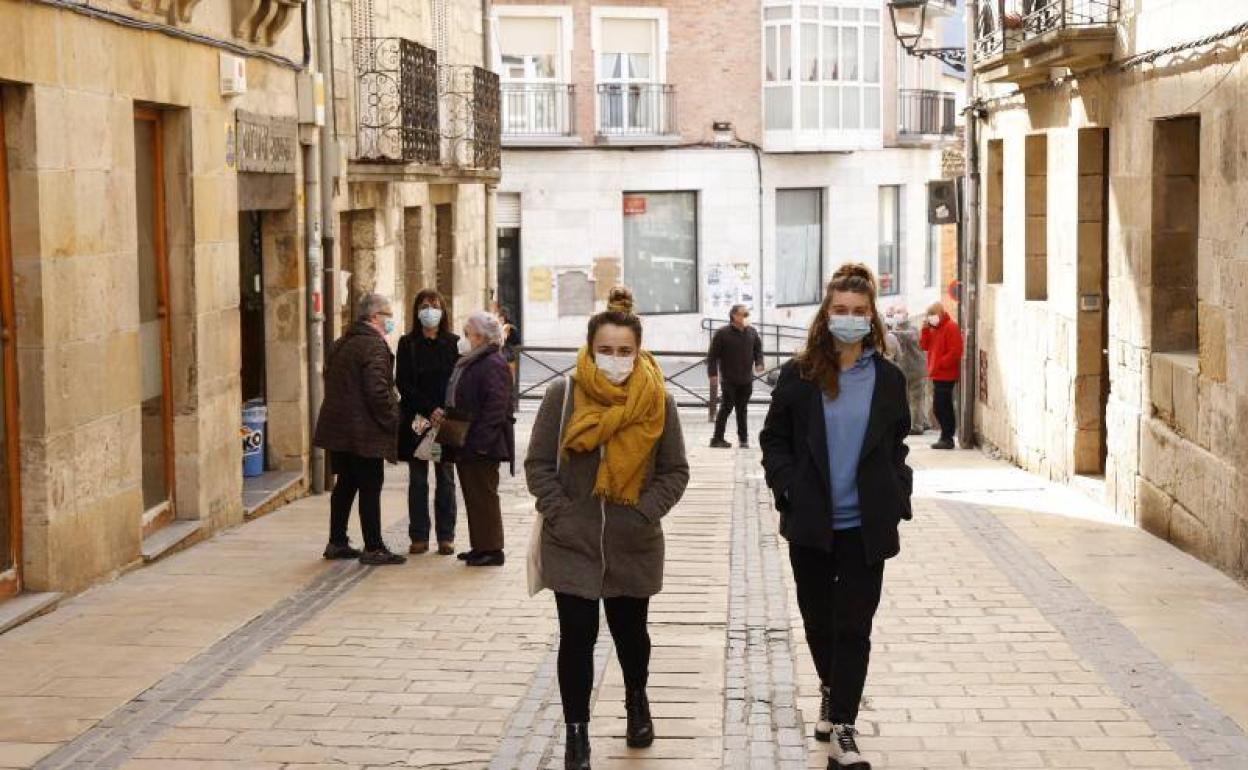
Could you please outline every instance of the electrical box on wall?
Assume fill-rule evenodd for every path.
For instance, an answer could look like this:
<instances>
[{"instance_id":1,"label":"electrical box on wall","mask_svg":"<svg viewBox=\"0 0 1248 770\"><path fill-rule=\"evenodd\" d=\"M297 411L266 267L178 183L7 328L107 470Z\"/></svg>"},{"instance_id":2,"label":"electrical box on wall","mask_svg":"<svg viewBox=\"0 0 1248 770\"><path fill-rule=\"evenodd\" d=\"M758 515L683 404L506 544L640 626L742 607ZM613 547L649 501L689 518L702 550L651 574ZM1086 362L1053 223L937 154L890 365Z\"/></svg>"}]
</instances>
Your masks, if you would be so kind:
<instances>
[{"instance_id":1,"label":"electrical box on wall","mask_svg":"<svg viewBox=\"0 0 1248 770\"><path fill-rule=\"evenodd\" d=\"M297 84L298 119L300 124L306 125L323 126L325 122L325 100L324 77L320 72L303 73L298 76Z\"/></svg>"},{"instance_id":2,"label":"electrical box on wall","mask_svg":"<svg viewBox=\"0 0 1248 770\"><path fill-rule=\"evenodd\" d=\"M230 97L242 95L247 92L246 63L245 58L228 53L222 52L219 59L220 93L222 97Z\"/></svg>"}]
</instances>

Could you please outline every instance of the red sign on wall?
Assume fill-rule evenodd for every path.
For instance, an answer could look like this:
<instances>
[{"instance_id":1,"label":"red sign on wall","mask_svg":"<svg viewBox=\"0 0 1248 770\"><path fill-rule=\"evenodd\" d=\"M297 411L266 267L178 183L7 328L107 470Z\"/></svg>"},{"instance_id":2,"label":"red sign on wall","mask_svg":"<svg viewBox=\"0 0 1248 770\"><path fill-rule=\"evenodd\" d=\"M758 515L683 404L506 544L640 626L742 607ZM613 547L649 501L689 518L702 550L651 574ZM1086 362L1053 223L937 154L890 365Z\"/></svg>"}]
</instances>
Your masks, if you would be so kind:
<instances>
[{"instance_id":1,"label":"red sign on wall","mask_svg":"<svg viewBox=\"0 0 1248 770\"><path fill-rule=\"evenodd\" d=\"M638 215L646 213L647 199L643 196L624 196L623 201L623 211L624 215Z\"/></svg>"}]
</instances>

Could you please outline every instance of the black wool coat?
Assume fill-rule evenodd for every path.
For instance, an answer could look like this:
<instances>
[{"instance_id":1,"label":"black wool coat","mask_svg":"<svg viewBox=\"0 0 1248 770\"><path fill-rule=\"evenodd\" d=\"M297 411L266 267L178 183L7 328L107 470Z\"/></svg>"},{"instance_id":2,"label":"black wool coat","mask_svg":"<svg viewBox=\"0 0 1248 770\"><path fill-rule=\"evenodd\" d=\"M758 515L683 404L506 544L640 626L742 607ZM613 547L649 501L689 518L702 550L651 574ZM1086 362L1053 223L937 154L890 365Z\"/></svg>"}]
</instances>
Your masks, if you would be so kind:
<instances>
[{"instance_id":1,"label":"black wool coat","mask_svg":"<svg viewBox=\"0 0 1248 770\"><path fill-rule=\"evenodd\" d=\"M834 534L832 527L832 501L822 389L817 383L803 379L792 360L782 367L760 439L765 476L781 518L780 532L791 544L831 551ZM909 450L904 442L911 428L905 376L895 365L880 356L875 356L876 375L868 422L857 471L857 481L862 517L862 534L868 563L877 563L896 555L900 551L898 521L911 518L912 471L905 461Z\"/></svg>"},{"instance_id":2,"label":"black wool coat","mask_svg":"<svg viewBox=\"0 0 1248 770\"><path fill-rule=\"evenodd\" d=\"M366 322L356 322L334 343L325 374L325 392L317 423L314 440L316 446L332 451L347 452L366 458L382 458L392 462L397 459L397 434L399 411L393 374L394 358L384 337Z\"/></svg>"},{"instance_id":3,"label":"black wool coat","mask_svg":"<svg viewBox=\"0 0 1248 770\"><path fill-rule=\"evenodd\" d=\"M400 395L399 455L403 460L411 459L418 443L410 424L418 414L427 418L436 410L445 407L448 383L459 355L457 347L459 337L448 332L441 332L433 339L426 338L418 329L401 337L397 347L397 385Z\"/></svg>"}]
</instances>

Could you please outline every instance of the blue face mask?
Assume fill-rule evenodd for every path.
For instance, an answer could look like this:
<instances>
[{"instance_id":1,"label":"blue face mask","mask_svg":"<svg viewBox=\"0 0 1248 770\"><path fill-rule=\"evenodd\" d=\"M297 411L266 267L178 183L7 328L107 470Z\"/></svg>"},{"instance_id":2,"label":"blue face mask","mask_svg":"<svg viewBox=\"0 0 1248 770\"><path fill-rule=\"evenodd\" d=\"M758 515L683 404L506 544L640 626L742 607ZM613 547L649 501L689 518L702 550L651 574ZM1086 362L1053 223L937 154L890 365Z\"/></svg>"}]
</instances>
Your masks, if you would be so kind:
<instances>
[{"instance_id":1,"label":"blue face mask","mask_svg":"<svg viewBox=\"0 0 1248 770\"><path fill-rule=\"evenodd\" d=\"M390 335L395 331L395 323L393 319L387 316L384 321L384 328L385 334Z\"/></svg>"},{"instance_id":2,"label":"blue face mask","mask_svg":"<svg viewBox=\"0 0 1248 770\"><path fill-rule=\"evenodd\" d=\"M870 319L861 316L841 315L831 315L828 319L828 327L830 332L838 341L848 344L853 344L859 342L867 336L871 329Z\"/></svg>"},{"instance_id":3,"label":"blue face mask","mask_svg":"<svg viewBox=\"0 0 1248 770\"><path fill-rule=\"evenodd\" d=\"M433 307L426 307L421 309L418 314L419 319L423 327L430 329L437 327L440 323L442 317L442 313L441 309Z\"/></svg>"}]
</instances>

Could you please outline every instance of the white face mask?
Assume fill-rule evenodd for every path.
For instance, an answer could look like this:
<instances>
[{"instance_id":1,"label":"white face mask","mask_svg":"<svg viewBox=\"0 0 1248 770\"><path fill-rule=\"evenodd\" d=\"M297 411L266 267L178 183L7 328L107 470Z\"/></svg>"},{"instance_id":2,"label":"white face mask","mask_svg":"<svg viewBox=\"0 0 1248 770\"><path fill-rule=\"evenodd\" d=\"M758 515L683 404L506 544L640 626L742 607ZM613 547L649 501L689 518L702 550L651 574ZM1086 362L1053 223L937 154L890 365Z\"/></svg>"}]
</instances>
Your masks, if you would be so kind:
<instances>
[{"instance_id":1,"label":"white face mask","mask_svg":"<svg viewBox=\"0 0 1248 770\"><path fill-rule=\"evenodd\" d=\"M941 317L936 314L929 314L927 318L928 322L932 327L937 327L940 323Z\"/></svg>"},{"instance_id":2,"label":"white face mask","mask_svg":"<svg viewBox=\"0 0 1248 770\"><path fill-rule=\"evenodd\" d=\"M595 363L600 372L613 384L620 385L630 376L635 364L635 356L615 356L595 353Z\"/></svg>"},{"instance_id":3,"label":"white face mask","mask_svg":"<svg viewBox=\"0 0 1248 770\"><path fill-rule=\"evenodd\" d=\"M442 310L434 307L427 307L420 309L418 315L419 319L423 327L429 329L437 327L440 323L442 316Z\"/></svg>"},{"instance_id":4,"label":"white face mask","mask_svg":"<svg viewBox=\"0 0 1248 770\"><path fill-rule=\"evenodd\" d=\"M457 346L460 355L466 355L474 350L474 347L467 336L461 336L458 341Z\"/></svg>"}]
</instances>

